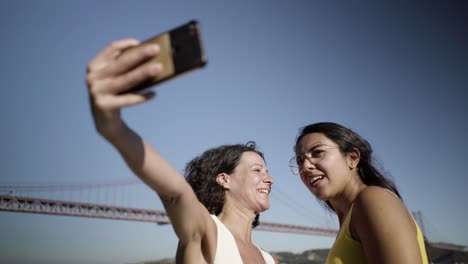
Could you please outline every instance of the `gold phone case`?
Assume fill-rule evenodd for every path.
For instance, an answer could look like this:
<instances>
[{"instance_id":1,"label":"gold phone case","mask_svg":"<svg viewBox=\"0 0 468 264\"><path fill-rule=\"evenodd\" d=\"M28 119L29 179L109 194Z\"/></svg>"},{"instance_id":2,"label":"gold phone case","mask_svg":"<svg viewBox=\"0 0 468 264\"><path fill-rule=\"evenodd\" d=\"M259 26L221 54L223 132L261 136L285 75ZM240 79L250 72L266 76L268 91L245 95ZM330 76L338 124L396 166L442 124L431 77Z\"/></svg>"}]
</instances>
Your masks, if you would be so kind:
<instances>
[{"instance_id":1,"label":"gold phone case","mask_svg":"<svg viewBox=\"0 0 468 264\"><path fill-rule=\"evenodd\" d=\"M175 77L183 73L205 66L207 61L203 48L201 37L200 25L197 21L193 20L185 24L174 29L161 34L143 42L142 44L153 43L157 43L160 47L160 54L153 59L148 61L147 63L159 62L163 65L163 71L155 77L139 85L130 91L132 92L142 90L150 87Z\"/></svg>"}]
</instances>

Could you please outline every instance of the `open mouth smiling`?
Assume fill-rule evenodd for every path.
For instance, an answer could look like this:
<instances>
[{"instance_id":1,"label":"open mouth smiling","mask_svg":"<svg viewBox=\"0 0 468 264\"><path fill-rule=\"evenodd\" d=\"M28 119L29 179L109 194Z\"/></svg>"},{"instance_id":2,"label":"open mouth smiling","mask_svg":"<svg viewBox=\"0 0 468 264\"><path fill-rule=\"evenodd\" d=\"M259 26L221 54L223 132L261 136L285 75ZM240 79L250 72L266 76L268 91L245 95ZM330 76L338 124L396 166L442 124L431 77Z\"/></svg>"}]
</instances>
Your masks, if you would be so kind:
<instances>
[{"instance_id":1,"label":"open mouth smiling","mask_svg":"<svg viewBox=\"0 0 468 264\"><path fill-rule=\"evenodd\" d=\"M315 176L310 179L310 184L313 186L315 186L320 180L324 178L324 176Z\"/></svg>"}]
</instances>

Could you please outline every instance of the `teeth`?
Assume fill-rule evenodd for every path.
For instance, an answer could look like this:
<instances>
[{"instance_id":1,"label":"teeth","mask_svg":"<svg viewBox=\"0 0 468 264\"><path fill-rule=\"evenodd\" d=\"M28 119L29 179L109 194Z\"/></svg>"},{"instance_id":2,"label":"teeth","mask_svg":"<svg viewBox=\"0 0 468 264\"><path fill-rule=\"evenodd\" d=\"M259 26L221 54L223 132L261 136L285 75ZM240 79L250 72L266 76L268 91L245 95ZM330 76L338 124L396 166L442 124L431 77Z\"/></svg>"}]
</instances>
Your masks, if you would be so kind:
<instances>
[{"instance_id":1,"label":"teeth","mask_svg":"<svg viewBox=\"0 0 468 264\"><path fill-rule=\"evenodd\" d=\"M317 181L323 178L323 176L314 176L311 180L310 182L313 184Z\"/></svg>"},{"instance_id":2,"label":"teeth","mask_svg":"<svg viewBox=\"0 0 468 264\"><path fill-rule=\"evenodd\" d=\"M267 189L259 189L258 191L261 193L269 194L269 190Z\"/></svg>"}]
</instances>

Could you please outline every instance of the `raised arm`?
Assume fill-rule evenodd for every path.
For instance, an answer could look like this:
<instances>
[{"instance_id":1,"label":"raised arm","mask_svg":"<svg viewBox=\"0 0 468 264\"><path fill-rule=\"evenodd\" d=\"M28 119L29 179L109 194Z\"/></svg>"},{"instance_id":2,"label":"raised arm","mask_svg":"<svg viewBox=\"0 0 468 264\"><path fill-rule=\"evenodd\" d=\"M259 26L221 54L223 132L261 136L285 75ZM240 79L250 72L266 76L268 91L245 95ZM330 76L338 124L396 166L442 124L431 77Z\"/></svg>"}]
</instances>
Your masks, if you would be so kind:
<instances>
[{"instance_id":1,"label":"raised arm","mask_svg":"<svg viewBox=\"0 0 468 264\"><path fill-rule=\"evenodd\" d=\"M179 172L172 166L146 141L126 125L121 117L120 108L143 103L154 97L154 92L147 92L142 94L130 93L124 93L150 77L156 76L163 67L159 64L151 64L145 63L151 58L158 55L160 48L156 45L139 46L123 53L125 49L137 46L139 42L130 38L114 42L97 55L89 64L87 70L87 82L89 93L91 109L97 131L116 148L133 172L159 195L171 220L174 229L181 242L197 240L204 236L208 224L212 223L208 212L204 206L199 202L190 186Z\"/></svg>"},{"instance_id":2,"label":"raised arm","mask_svg":"<svg viewBox=\"0 0 468 264\"><path fill-rule=\"evenodd\" d=\"M351 231L352 235L357 237L362 243L366 257L368 263L415 263L422 263L422 259L417 239L417 229L414 221L406 207L400 199L389 191L379 187L367 187L356 199L352 214L351 223Z\"/></svg>"}]
</instances>

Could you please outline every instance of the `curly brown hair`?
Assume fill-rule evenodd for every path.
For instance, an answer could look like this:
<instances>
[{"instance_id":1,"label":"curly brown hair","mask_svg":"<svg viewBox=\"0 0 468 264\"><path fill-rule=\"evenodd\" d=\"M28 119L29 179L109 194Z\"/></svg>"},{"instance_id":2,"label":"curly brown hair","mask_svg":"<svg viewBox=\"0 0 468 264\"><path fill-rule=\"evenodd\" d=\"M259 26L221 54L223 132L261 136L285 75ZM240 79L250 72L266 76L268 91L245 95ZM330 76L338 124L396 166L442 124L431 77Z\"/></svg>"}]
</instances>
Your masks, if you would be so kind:
<instances>
[{"instance_id":1,"label":"curly brown hair","mask_svg":"<svg viewBox=\"0 0 468 264\"><path fill-rule=\"evenodd\" d=\"M225 145L209 149L186 164L185 171L185 177L187 181L191 186L200 202L206 207L211 214L218 215L221 213L224 203L225 192L223 187L217 183L216 178L220 173L224 173L231 174L238 165L243 153L249 151L257 153L264 159L263 153L257 150L255 142L250 141L245 144ZM253 228L259 225L259 214L257 214L252 225Z\"/></svg>"}]
</instances>

